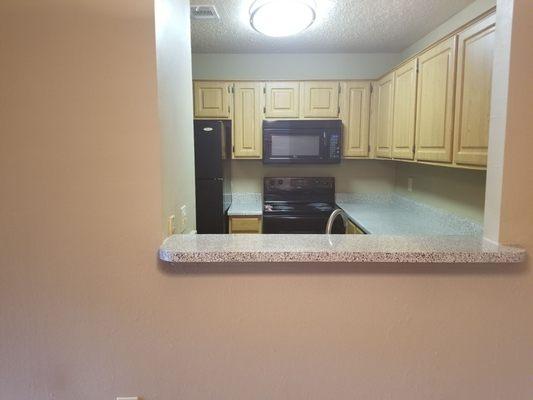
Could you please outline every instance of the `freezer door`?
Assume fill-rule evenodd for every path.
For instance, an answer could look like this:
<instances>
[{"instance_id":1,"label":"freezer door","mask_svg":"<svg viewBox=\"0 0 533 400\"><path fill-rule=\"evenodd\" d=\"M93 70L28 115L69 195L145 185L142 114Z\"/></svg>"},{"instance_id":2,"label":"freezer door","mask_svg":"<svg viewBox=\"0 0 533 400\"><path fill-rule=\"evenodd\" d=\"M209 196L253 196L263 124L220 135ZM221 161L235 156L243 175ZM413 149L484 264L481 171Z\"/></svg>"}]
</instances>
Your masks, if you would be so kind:
<instances>
[{"instance_id":1,"label":"freezer door","mask_svg":"<svg viewBox=\"0 0 533 400\"><path fill-rule=\"evenodd\" d=\"M223 178L224 173L223 168L223 162L226 157L225 150L225 143L224 126L222 121L195 120L194 142L195 160L195 167L196 179L204 179Z\"/></svg>"},{"instance_id":2,"label":"freezer door","mask_svg":"<svg viewBox=\"0 0 533 400\"><path fill-rule=\"evenodd\" d=\"M196 218L197 232L200 234L216 234L227 233L227 216L225 215L223 193L223 179L212 179L210 180L196 180Z\"/></svg>"}]
</instances>

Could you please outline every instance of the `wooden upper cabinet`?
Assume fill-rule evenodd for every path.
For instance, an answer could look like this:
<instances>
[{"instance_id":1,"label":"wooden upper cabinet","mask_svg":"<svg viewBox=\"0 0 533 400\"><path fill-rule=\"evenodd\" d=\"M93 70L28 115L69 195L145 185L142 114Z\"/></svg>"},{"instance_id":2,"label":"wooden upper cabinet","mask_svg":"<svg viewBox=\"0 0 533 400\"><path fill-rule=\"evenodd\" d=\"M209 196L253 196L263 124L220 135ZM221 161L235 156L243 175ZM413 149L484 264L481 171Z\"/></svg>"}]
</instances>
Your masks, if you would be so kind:
<instances>
[{"instance_id":1,"label":"wooden upper cabinet","mask_svg":"<svg viewBox=\"0 0 533 400\"><path fill-rule=\"evenodd\" d=\"M392 135L392 157L400 159L413 159L414 155L415 126L416 106L417 70L417 64L418 60L415 59L397 69L394 73L394 105Z\"/></svg>"},{"instance_id":2,"label":"wooden upper cabinet","mask_svg":"<svg viewBox=\"0 0 533 400\"><path fill-rule=\"evenodd\" d=\"M198 118L231 118L231 83L219 81L194 81L194 115Z\"/></svg>"},{"instance_id":3,"label":"wooden upper cabinet","mask_svg":"<svg viewBox=\"0 0 533 400\"><path fill-rule=\"evenodd\" d=\"M379 81L374 84L374 91L376 98L375 104L376 108L375 113L375 155L378 157L391 157L392 141L392 132L394 97L394 73L390 73Z\"/></svg>"},{"instance_id":4,"label":"wooden upper cabinet","mask_svg":"<svg viewBox=\"0 0 533 400\"><path fill-rule=\"evenodd\" d=\"M258 159L262 158L262 140L263 102L263 84L258 82L236 82L234 88L234 103L233 134L234 158L254 158Z\"/></svg>"},{"instance_id":5,"label":"wooden upper cabinet","mask_svg":"<svg viewBox=\"0 0 533 400\"><path fill-rule=\"evenodd\" d=\"M452 162L453 116L455 73L456 38L453 37L434 46L419 56L419 66L417 100L416 131L416 156L418 160L438 162Z\"/></svg>"},{"instance_id":6,"label":"wooden upper cabinet","mask_svg":"<svg viewBox=\"0 0 533 400\"><path fill-rule=\"evenodd\" d=\"M341 117L343 124L343 155L345 158L358 157L367 157L369 153L369 131L370 109L370 82L355 82L346 82L342 83L341 97L340 101L341 109Z\"/></svg>"},{"instance_id":7,"label":"wooden upper cabinet","mask_svg":"<svg viewBox=\"0 0 533 400\"><path fill-rule=\"evenodd\" d=\"M335 81L307 81L301 83L301 98L302 118L337 118L339 115L339 95L340 83Z\"/></svg>"},{"instance_id":8,"label":"wooden upper cabinet","mask_svg":"<svg viewBox=\"0 0 533 400\"><path fill-rule=\"evenodd\" d=\"M455 108L454 141L454 163L480 166L486 166L487 162L491 91L493 56L495 29L495 15L491 15L468 28L458 35L458 63Z\"/></svg>"},{"instance_id":9,"label":"wooden upper cabinet","mask_svg":"<svg viewBox=\"0 0 533 400\"><path fill-rule=\"evenodd\" d=\"M299 102L300 82L267 82L265 86L266 96L266 101L265 118L299 118Z\"/></svg>"}]
</instances>

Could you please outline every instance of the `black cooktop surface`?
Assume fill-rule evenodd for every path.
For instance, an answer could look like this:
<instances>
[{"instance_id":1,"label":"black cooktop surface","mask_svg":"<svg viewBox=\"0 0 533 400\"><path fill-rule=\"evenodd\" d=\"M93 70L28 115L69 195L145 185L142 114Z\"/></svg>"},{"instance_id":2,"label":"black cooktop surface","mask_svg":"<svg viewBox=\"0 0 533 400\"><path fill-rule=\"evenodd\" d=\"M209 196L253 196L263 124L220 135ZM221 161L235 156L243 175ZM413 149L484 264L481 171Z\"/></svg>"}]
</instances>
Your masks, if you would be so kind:
<instances>
[{"instance_id":1,"label":"black cooktop surface","mask_svg":"<svg viewBox=\"0 0 533 400\"><path fill-rule=\"evenodd\" d=\"M265 202L263 211L265 214L276 215L306 215L331 214L335 209L335 205L331 203L315 202L310 203L300 202Z\"/></svg>"}]
</instances>

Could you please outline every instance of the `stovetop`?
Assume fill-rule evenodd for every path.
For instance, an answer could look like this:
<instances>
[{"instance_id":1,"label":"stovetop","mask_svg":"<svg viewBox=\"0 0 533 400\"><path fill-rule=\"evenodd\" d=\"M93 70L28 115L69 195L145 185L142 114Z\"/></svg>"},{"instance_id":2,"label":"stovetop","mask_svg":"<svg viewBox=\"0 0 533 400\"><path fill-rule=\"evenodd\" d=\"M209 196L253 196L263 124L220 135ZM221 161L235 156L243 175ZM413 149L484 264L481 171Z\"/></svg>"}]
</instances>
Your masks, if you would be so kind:
<instances>
[{"instance_id":1,"label":"stovetop","mask_svg":"<svg viewBox=\"0 0 533 400\"><path fill-rule=\"evenodd\" d=\"M334 178L330 177L266 177L264 180L264 197L263 212L267 215L320 215L331 214L335 208L335 189Z\"/></svg>"},{"instance_id":2,"label":"stovetop","mask_svg":"<svg viewBox=\"0 0 533 400\"><path fill-rule=\"evenodd\" d=\"M314 202L291 202L277 201L275 202L265 202L263 208L264 214L269 215L314 215L331 214L336 208L334 203Z\"/></svg>"}]
</instances>

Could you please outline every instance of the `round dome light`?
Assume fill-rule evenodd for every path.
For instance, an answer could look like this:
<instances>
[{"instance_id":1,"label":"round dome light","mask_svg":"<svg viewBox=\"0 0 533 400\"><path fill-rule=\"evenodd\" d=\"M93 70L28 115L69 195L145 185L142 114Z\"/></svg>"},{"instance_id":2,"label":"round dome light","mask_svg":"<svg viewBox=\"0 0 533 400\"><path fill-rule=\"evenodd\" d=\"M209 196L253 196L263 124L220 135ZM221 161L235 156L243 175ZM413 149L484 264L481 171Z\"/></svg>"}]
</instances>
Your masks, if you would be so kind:
<instances>
[{"instance_id":1,"label":"round dome light","mask_svg":"<svg viewBox=\"0 0 533 400\"><path fill-rule=\"evenodd\" d=\"M310 1L300 0L268 0L264 1L256 1L252 6L250 10L250 25L257 31L265 35L273 37L284 37L296 34L305 30L314 22L316 14L313 6Z\"/></svg>"}]
</instances>

